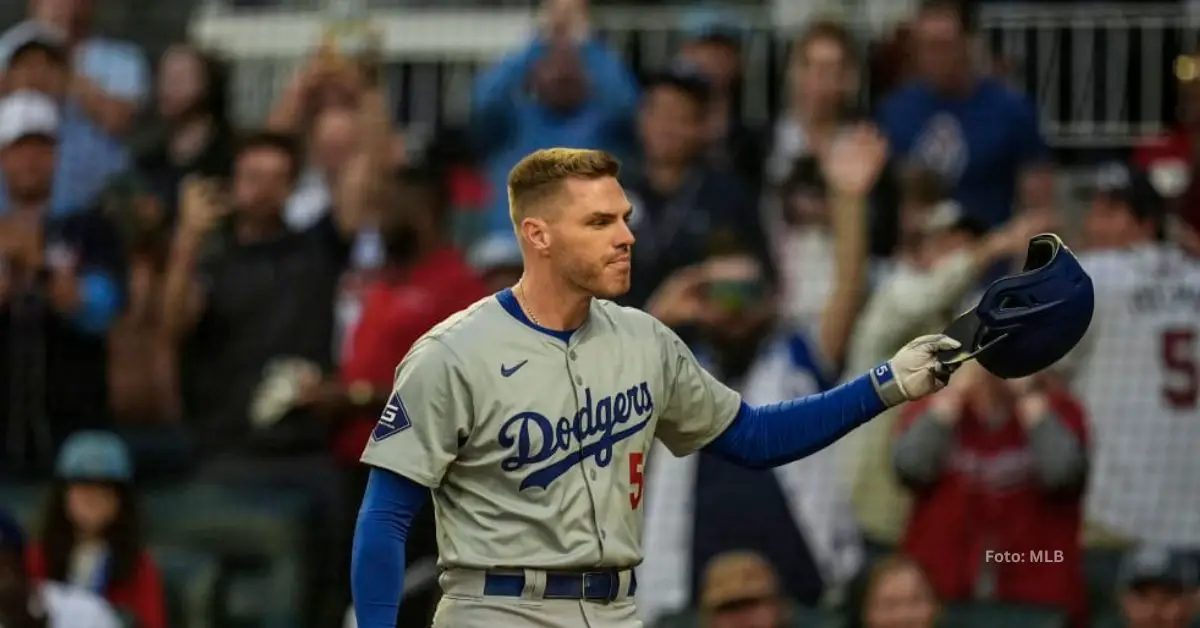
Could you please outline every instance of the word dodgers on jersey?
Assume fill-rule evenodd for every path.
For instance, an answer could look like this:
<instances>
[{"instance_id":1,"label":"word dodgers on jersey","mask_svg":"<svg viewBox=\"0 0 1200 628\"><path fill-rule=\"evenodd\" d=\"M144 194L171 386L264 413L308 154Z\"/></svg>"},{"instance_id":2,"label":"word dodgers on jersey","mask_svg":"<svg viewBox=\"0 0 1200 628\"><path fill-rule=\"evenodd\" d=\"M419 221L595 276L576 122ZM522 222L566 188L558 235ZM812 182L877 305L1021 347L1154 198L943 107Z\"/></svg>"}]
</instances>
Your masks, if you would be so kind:
<instances>
[{"instance_id":1,"label":"word dodgers on jersey","mask_svg":"<svg viewBox=\"0 0 1200 628\"><path fill-rule=\"evenodd\" d=\"M602 397L593 402L593 390L586 388L584 402L573 417L561 417L554 421L539 413L531 411L521 412L507 419L500 429L498 441L502 447L513 449L513 455L502 460L501 467L505 472L514 473L565 454L559 459L530 473L520 484L520 489L545 488L573 467L592 457L598 467L605 468L612 462L614 445L645 430L649 424L654 406L653 397L646 382L641 382L624 391ZM586 442L597 434L601 434L599 439Z\"/></svg>"}]
</instances>

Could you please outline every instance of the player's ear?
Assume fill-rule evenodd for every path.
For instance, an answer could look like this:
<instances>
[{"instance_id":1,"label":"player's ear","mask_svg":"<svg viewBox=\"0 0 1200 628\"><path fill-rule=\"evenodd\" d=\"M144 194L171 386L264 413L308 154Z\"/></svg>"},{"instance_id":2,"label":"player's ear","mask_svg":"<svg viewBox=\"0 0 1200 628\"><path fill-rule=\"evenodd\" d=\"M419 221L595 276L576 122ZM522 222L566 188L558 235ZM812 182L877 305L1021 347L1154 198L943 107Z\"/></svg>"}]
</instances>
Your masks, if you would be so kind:
<instances>
[{"instance_id":1,"label":"player's ear","mask_svg":"<svg viewBox=\"0 0 1200 628\"><path fill-rule=\"evenodd\" d=\"M542 251L546 250L550 247L551 236L546 222L542 218L528 217L521 221L520 229L524 239L530 243L535 250Z\"/></svg>"}]
</instances>

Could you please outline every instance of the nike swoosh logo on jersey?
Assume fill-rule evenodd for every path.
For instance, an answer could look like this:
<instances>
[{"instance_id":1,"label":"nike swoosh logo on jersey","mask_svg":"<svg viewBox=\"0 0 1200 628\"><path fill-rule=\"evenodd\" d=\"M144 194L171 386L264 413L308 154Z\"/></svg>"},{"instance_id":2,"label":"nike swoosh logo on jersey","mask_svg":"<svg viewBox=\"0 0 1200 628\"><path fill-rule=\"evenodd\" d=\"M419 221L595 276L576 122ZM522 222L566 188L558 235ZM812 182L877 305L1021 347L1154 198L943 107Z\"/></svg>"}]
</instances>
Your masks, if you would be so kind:
<instances>
[{"instance_id":1,"label":"nike swoosh logo on jersey","mask_svg":"<svg viewBox=\"0 0 1200 628\"><path fill-rule=\"evenodd\" d=\"M511 376L523 367L529 360L525 360L511 367L507 367L502 364L501 367L501 375L506 378Z\"/></svg>"}]
</instances>

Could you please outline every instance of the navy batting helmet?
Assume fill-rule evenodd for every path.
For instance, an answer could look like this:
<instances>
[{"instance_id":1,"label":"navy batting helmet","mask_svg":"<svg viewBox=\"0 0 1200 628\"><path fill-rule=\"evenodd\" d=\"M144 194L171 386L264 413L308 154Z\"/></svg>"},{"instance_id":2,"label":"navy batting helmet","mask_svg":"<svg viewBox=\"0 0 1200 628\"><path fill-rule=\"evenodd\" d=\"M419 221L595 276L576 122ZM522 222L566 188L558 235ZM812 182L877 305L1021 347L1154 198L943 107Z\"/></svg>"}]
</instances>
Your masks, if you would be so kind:
<instances>
[{"instance_id":1,"label":"navy batting helmet","mask_svg":"<svg viewBox=\"0 0 1200 628\"><path fill-rule=\"evenodd\" d=\"M961 342L962 348L938 355L948 374L967 360L974 358L991 373L1005 379L1024 377L1045 369L1064 357L1082 338L1090 325L1094 308L1094 288L1091 280L1070 250L1056 234L1042 234L1031 239L1022 272L999 279L987 288L977 306L955 320L943 333Z\"/></svg>"}]
</instances>

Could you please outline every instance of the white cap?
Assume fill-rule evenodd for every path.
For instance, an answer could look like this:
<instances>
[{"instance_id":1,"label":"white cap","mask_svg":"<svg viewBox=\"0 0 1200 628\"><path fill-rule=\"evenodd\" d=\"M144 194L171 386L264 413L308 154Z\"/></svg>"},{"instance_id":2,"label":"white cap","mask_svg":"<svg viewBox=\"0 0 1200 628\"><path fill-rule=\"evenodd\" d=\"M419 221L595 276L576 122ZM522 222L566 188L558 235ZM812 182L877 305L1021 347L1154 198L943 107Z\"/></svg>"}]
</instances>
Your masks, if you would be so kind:
<instances>
[{"instance_id":1,"label":"white cap","mask_svg":"<svg viewBox=\"0 0 1200 628\"><path fill-rule=\"evenodd\" d=\"M57 138L60 126L59 108L54 100L42 93L26 90L13 93L0 100L0 149L20 139L32 135L39 135Z\"/></svg>"},{"instance_id":2,"label":"white cap","mask_svg":"<svg viewBox=\"0 0 1200 628\"><path fill-rule=\"evenodd\" d=\"M61 32L54 28L36 21L28 20L16 25L4 32L0 37L0 68L6 69L11 62L13 53L30 44L39 44L48 48L65 49L66 39Z\"/></svg>"},{"instance_id":3,"label":"white cap","mask_svg":"<svg viewBox=\"0 0 1200 628\"><path fill-rule=\"evenodd\" d=\"M468 257L469 264L479 272L484 273L503 268L511 267L518 268L522 267L522 259L519 245L513 233L498 232L487 236L471 247Z\"/></svg>"}]
</instances>

